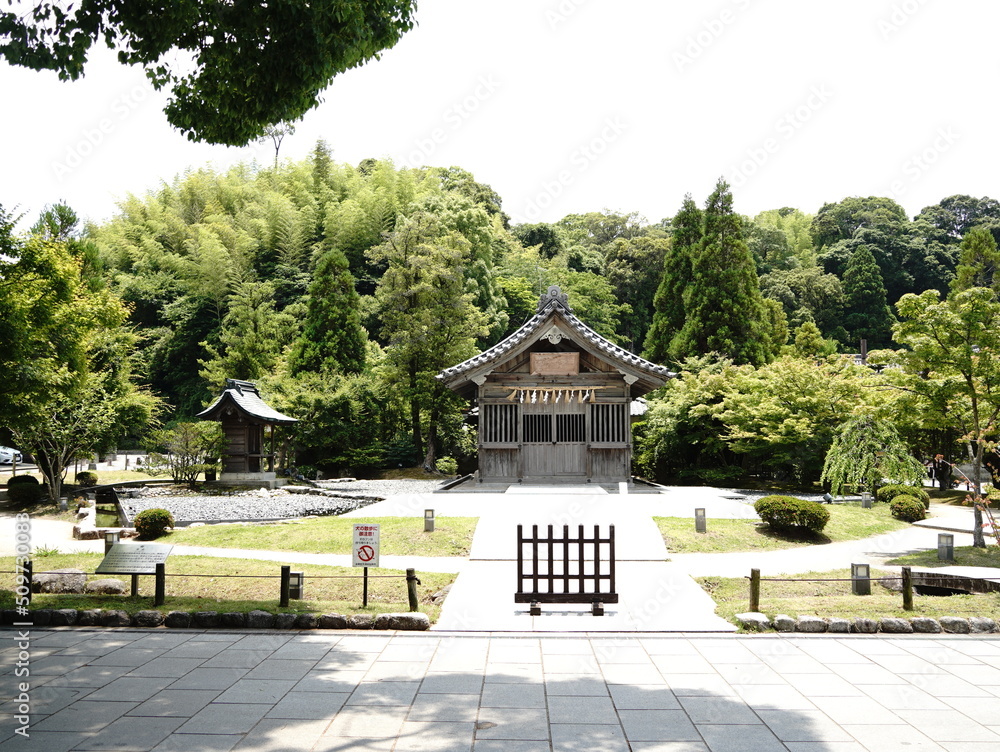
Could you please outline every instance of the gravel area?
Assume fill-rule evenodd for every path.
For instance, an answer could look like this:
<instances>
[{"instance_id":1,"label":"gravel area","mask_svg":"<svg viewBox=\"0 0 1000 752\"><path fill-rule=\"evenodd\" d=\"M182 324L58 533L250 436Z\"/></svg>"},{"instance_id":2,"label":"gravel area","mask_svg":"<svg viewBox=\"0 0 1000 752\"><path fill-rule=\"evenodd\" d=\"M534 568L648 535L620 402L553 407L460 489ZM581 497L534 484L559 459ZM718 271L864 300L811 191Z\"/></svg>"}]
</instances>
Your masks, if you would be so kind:
<instances>
[{"instance_id":1,"label":"gravel area","mask_svg":"<svg viewBox=\"0 0 1000 752\"><path fill-rule=\"evenodd\" d=\"M312 515L338 515L364 507L394 494L430 492L439 486L439 481L405 480L386 481L320 482L320 493L289 493L281 489L274 490L258 489L215 495L200 495L171 488L147 487L141 489L137 497L121 498L122 505L131 519L140 511L150 508L164 508L170 511L178 525L198 521L244 521L294 518Z\"/></svg>"}]
</instances>

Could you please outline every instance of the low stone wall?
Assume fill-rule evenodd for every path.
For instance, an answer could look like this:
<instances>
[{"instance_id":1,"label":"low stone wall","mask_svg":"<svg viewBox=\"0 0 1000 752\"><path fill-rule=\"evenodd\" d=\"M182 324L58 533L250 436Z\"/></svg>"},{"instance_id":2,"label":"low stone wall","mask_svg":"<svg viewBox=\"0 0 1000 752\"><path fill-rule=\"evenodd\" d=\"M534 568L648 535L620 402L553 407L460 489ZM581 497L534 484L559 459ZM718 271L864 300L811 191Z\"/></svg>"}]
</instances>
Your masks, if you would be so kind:
<instances>
[{"instance_id":1,"label":"low stone wall","mask_svg":"<svg viewBox=\"0 0 1000 752\"><path fill-rule=\"evenodd\" d=\"M866 619L824 618L808 615L795 619L783 614L776 615L773 620L759 612L748 612L735 615L740 626L750 631L773 630L778 632L816 633L891 634L895 635L915 633L928 634L986 634L1000 631L996 620L985 617L942 617L938 619L926 617Z\"/></svg>"},{"instance_id":2,"label":"low stone wall","mask_svg":"<svg viewBox=\"0 0 1000 752\"><path fill-rule=\"evenodd\" d=\"M15 610L0 611L0 624L7 626L29 622L36 627L77 626L85 627L196 628L305 630L332 629L427 631L430 625L427 615L422 613L359 614L347 616L336 614L312 614L272 613L261 610L223 613L212 611L201 612L144 610L131 615L123 610L32 609L28 617L18 616Z\"/></svg>"}]
</instances>

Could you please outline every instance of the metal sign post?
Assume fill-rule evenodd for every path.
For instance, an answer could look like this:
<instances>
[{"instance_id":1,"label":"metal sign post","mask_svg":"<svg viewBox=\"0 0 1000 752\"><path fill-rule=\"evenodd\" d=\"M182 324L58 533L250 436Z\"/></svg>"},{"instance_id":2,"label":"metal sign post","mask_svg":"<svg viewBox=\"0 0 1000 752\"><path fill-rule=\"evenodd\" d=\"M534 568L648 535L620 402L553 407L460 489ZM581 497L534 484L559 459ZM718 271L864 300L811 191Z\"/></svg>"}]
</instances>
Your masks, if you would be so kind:
<instances>
[{"instance_id":1,"label":"metal sign post","mask_svg":"<svg viewBox=\"0 0 1000 752\"><path fill-rule=\"evenodd\" d=\"M368 606L368 567L379 567L379 524L355 524L353 528L352 567L363 567L363 608Z\"/></svg>"}]
</instances>

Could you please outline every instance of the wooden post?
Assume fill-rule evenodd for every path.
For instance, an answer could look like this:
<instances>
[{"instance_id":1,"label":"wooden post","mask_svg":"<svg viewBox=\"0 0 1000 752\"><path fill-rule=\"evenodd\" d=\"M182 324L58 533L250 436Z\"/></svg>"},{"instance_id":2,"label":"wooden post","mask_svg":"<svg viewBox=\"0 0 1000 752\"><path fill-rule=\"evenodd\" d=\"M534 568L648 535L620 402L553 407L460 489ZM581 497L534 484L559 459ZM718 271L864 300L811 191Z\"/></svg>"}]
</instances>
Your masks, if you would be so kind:
<instances>
[{"instance_id":1,"label":"wooden post","mask_svg":"<svg viewBox=\"0 0 1000 752\"><path fill-rule=\"evenodd\" d=\"M913 611L913 593L911 571L911 567L902 567L902 582L903 604L904 610Z\"/></svg>"},{"instance_id":2,"label":"wooden post","mask_svg":"<svg viewBox=\"0 0 1000 752\"><path fill-rule=\"evenodd\" d=\"M368 567L363 567L363 607L367 608L368 604Z\"/></svg>"},{"instance_id":3,"label":"wooden post","mask_svg":"<svg viewBox=\"0 0 1000 752\"><path fill-rule=\"evenodd\" d=\"M131 597L139 597L139 574L131 574Z\"/></svg>"},{"instance_id":4,"label":"wooden post","mask_svg":"<svg viewBox=\"0 0 1000 752\"><path fill-rule=\"evenodd\" d=\"M750 579L750 603L749 610L752 612L759 612L760 608L760 569L752 569Z\"/></svg>"},{"instance_id":5,"label":"wooden post","mask_svg":"<svg viewBox=\"0 0 1000 752\"><path fill-rule=\"evenodd\" d=\"M165 563L160 562L155 564L155 586L154 605L159 606L163 605L165 600Z\"/></svg>"},{"instance_id":6,"label":"wooden post","mask_svg":"<svg viewBox=\"0 0 1000 752\"><path fill-rule=\"evenodd\" d=\"M415 570L411 568L406 570L406 576L409 606L411 612L419 611L417 588L419 581L415 574Z\"/></svg>"},{"instance_id":7,"label":"wooden post","mask_svg":"<svg viewBox=\"0 0 1000 752\"><path fill-rule=\"evenodd\" d=\"M279 607L289 607L290 575L291 568L287 565L283 565L281 568L280 591Z\"/></svg>"}]
</instances>

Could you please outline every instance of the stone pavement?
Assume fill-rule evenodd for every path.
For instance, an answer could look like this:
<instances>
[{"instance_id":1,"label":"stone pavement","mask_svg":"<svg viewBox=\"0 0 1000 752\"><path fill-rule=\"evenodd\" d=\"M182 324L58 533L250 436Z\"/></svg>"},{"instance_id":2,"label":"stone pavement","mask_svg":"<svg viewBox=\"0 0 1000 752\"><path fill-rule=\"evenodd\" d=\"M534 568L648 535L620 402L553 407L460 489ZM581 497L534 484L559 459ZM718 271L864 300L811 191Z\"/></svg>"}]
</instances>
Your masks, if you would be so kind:
<instances>
[{"instance_id":1,"label":"stone pavement","mask_svg":"<svg viewBox=\"0 0 1000 752\"><path fill-rule=\"evenodd\" d=\"M962 636L909 637L765 635L739 636L560 636L275 632L92 630L30 630L30 677L15 679L16 631L0 629L2 696L15 698L15 681L28 681L29 738L17 735L18 701L10 698L2 705L0 752L60 752L106 750L141 752L354 752L844 752L997 752L1000 748L1000 639Z\"/></svg>"}]
</instances>

